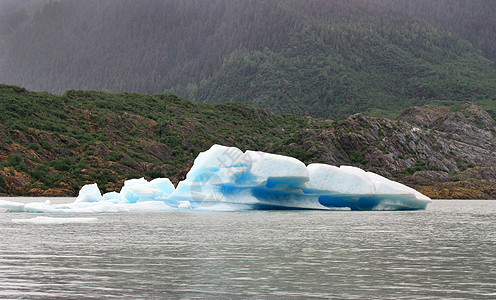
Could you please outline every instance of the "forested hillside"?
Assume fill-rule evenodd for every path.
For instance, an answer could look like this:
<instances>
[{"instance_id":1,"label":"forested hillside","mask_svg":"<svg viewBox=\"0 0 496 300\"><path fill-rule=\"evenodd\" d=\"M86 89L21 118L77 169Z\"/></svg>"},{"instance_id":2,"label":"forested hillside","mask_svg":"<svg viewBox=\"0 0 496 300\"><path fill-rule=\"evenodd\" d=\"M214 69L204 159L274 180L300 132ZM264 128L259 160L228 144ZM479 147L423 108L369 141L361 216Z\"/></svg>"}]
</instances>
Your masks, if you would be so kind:
<instances>
[{"instance_id":1,"label":"forested hillside","mask_svg":"<svg viewBox=\"0 0 496 300\"><path fill-rule=\"evenodd\" d=\"M470 42L477 48L481 50L484 55L492 60L496 63L496 4L494 0L413 0L372 0L378 4L397 9L412 16L426 21L440 29L447 31Z\"/></svg>"},{"instance_id":2,"label":"forested hillside","mask_svg":"<svg viewBox=\"0 0 496 300\"><path fill-rule=\"evenodd\" d=\"M408 106L435 103L454 105L459 101L470 100L496 113L496 77L488 36L476 33L494 30L489 23L481 23L456 35L446 31L454 19L441 30L441 22L433 22L418 17L431 7L427 1L412 1L418 4L411 10L406 1L366 0L313 0L309 1L277 0L228 1L224 0L150 0L145 2L137 0L61 0L42 5L35 1L26 7L33 7L36 2L43 8L36 13L20 15L21 10L14 10L2 16L0 52L0 82L19 85L35 90L59 93L72 89L151 93L173 93L198 102L222 102L237 101L279 112L318 116L337 119L356 112L369 112L379 115L395 116ZM472 10L471 20L490 12L486 7L495 8L492 1L464 1L467 11ZM434 2L431 19L437 17L449 1ZM480 43L472 39L474 45L460 38L469 38L470 31L485 41ZM457 13L464 13L464 4L455 6ZM476 47L483 47L483 53Z\"/></svg>"},{"instance_id":3,"label":"forested hillside","mask_svg":"<svg viewBox=\"0 0 496 300\"><path fill-rule=\"evenodd\" d=\"M469 103L461 103L455 107L414 107L407 110L396 120L356 114L339 121L292 115L275 114L240 103L216 104L198 104L171 95L159 94L151 95L127 93L113 94L99 92L71 90L62 96L38 92L31 92L21 87L0 85L0 166L0 194L17 195L75 195L83 184L96 182L105 191L119 190L125 179L167 177L175 183L183 179L199 152L207 150L214 144L235 146L243 150L258 150L295 157L306 163L324 163L334 165L354 165L409 185L434 198L496 198L496 122L486 111Z\"/></svg>"}]
</instances>

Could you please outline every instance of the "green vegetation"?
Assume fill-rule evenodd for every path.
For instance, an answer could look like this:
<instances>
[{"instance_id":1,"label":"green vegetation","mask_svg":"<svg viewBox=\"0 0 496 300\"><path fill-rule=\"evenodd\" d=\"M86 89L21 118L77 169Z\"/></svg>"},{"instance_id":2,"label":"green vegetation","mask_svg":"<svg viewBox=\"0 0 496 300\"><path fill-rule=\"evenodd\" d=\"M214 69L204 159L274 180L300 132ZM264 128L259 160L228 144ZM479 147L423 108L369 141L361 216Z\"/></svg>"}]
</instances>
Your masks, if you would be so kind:
<instances>
[{"instance_id":1,"label":"green vegetation","mask_svg":"<svg viewBox=\"0 0 496 300\"><path fill-rule=\"evenodd\" d=\"M458 36L470 42L488 58L496 63L496 48L494 42L496 38L496 6L493 0L438 0L434 1L430 0L370 0L377 4L382 5L399 10L414 17L421 19L438 28Z\"/></svg>"},{"instance_id":2,"label":"green vegetation","mask_svg":"<svg viewBox=\"0 0 496 300\"><path fill-rule=\"evenodd\" d=\"M471 183L478 187L495 186L483 178L494 178L494 155L496 123L486 111L470 103L461 103L452 110L446 107L416 107L406 110L396 121L359 114L337 121L286 114L276 114L237 102L221 104L198 104L172 95L160 94L152 95L128 93L115 94L93 91L68 91L62 96L40 92L33 92L14 86L0 84L0 193L14 195L75 195L83 184L96 182L105 191L119 190L125 179L143 177L147 178L168 177L175 183L183 179L199 153L208 149L214 144L238 147L243 150L257 150L296 157L305 163L323 163L335 165L352 165L412 184L426 185L424 172L431 172L431 178L441 178L444 182L456 182L460 185ZM489 188L485 197L496 196ZM476 173L485 174L474 178Z\"/></svg>"},{"instance_id":3,"label":"green vegetation","mask_svg":"<svg viewBox=\"0 0 496 300\"><path fill-rule=\"evenodd\" d=\"M0 18L9 29L0 34L0 81L24 86L32 90L42 90L61 94L68 89L91 89L111 92L172 93L197 102L222 103L236 101L282 113L317 116L338 119L356 112L365 112L392 118L409 106L431 104L454 106L463 101L473 101L496 115L495 27L495 2L482 0L466 1L442 0L437 1L383 0L317 0L307 1L273 0L239 1L216 0L202 1L148 0L146 6L135 0L76 0L50 1L46 6L42 0L32 2L42 8L37 14L15 10ZM162 129L159 133L164 142L177 145L181 141L167 133L165 120L156 120ZM45 129L64 133L65 128L47 123ZM111 109L113 105L101 102L95 106ZM18 122L16 129L23 130L25 125ZM95 122L106 123L105 115ZM92 140L97 137L85 136L83 140ZM86 128L79 128L81 137Z\"/></svg>"},{"instance_id":4,"label":"green vegetation","mask_svg":"<svg viewBox=\"0 0 496 300\"><path fill-rule=\"evenodd\" d=\"M184 177L184 170L191 166L198 153L206 150L216 143L235 146L245 149L262 150L298 157L308 163L315 158L315 153L308 153L302 148L298 133L310 125L307 118L293 115L278 115L239 103L215 104L196 104L173 95L158 94L152 95L127 93L113 94L91 91L68 91L62 96L38 92L31 92L15 86L0 85L0 123L0 137L2 141L0 153L0 187L3 192L23 193L6 184L5 177L16 172L24 174L23 181L30 182L22 186L25 193L33 188L62 188L70 193L78 190L85 183L96 182L104 188L114 189L127 178L143 176L147 178L168 177L176 182ZM326 121L317 119L310 122L318 128L325 128ZM287 147L290 140L296 143L291 147Z\"/></svg>"}]
</instances>

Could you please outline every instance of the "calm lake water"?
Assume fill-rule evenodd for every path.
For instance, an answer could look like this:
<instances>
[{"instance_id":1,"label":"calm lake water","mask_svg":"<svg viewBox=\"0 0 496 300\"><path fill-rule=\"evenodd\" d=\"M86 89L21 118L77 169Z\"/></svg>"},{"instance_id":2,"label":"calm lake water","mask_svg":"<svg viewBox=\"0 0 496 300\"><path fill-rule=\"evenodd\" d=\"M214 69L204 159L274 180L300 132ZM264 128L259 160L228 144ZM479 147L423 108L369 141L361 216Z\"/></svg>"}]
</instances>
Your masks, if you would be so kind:
<instances>
[{"instance_id":1,"label":"calm lake water","mask_svg":"<svg viewBox=\"0 0 496 300\"><path fill-rule=\"evenodd\" d=\"M424 211L353 212L349 211L266 211L205 213L195 212L84 214L56 214L0 213L0 298L147 298L194 298L285 299L291 298L382 299L445 298L456 299L496 299L496 201L454 201L436 200ZM73 223L57 222L60 218L72 218ZM38 217L52 217L46 225Z\"/></svg>"}]
</instances>

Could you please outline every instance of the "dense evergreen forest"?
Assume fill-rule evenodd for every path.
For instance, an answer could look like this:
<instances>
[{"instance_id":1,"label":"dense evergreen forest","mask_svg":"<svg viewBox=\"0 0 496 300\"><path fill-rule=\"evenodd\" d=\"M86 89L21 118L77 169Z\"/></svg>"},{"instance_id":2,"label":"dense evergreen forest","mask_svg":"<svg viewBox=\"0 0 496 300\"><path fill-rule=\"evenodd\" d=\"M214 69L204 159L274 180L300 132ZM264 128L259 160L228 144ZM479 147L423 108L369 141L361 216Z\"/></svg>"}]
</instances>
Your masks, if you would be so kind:
<instances>
[{"instance_id":1,"label":"dense evergreen forest","mask_svg":"<svg viewBox=\"0 0 496 300\"><path fill-rule=\"evenodd\" d=\"M408 106L435 103L451 105L463 100L473 101L494 114L496 110L496 73L494 65L494 12L495 2L482 0L464 1L313 0L309 1L283 0L209 0L149 0L145 2L137 0L62 0L58 1L24 0L17 6L8 0L2 0L0 24L0 82L24 86L32 90L47 91L61 94L70 89L156 93L169 92L199 102L221 102L238 101L279 112L338 118L357 112L368 112L378 115L394 116Z\"/></svg>"},{"instance_id":2,"label":"dense evergreen forest","mask_svg":"<svg viewBox=\"0 0 496 300\"><path fill-rule=\"evenodd\" d=\"M440 29L450 32L461 38L469 41L485 55L496 63L496 5L494 0L416 0L412 1L404 0L374 0L378 4L384 5L401 11L415 17L426 21Z\"/></svg>"}]
</instances>

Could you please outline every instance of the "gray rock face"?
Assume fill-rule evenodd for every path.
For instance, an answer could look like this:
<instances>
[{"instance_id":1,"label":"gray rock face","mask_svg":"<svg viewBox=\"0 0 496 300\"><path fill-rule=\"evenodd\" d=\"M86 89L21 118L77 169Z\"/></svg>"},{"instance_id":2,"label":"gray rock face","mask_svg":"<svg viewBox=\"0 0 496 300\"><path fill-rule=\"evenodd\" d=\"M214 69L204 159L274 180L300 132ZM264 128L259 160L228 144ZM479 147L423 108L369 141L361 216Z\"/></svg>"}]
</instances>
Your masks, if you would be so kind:
<instances>
[{"instance_id":1,"label":"gray rock face","mask_svg":"<svg viewBox=\"0 0 496 300\"><path fill-rule=\"evenodd\" d=\"M352 164L397 180L419 189L433 197L445 196L441 192L448 184L453 191L453 185L471 189L476 193L482 191L477 197L496 198L496 193L492 187L496 184L496 122L486 111L475 105L465 104L456 112L444 107L413 107L407 110L395 120L382 119L359 114L353 115L322 132L318 138L322 145L320 160L326 163L339 165L344 164ZM429 191L423 190L421 186L430 186ZM459 197L464 197L462 192Z\"/></svg>"}]
</instances>

